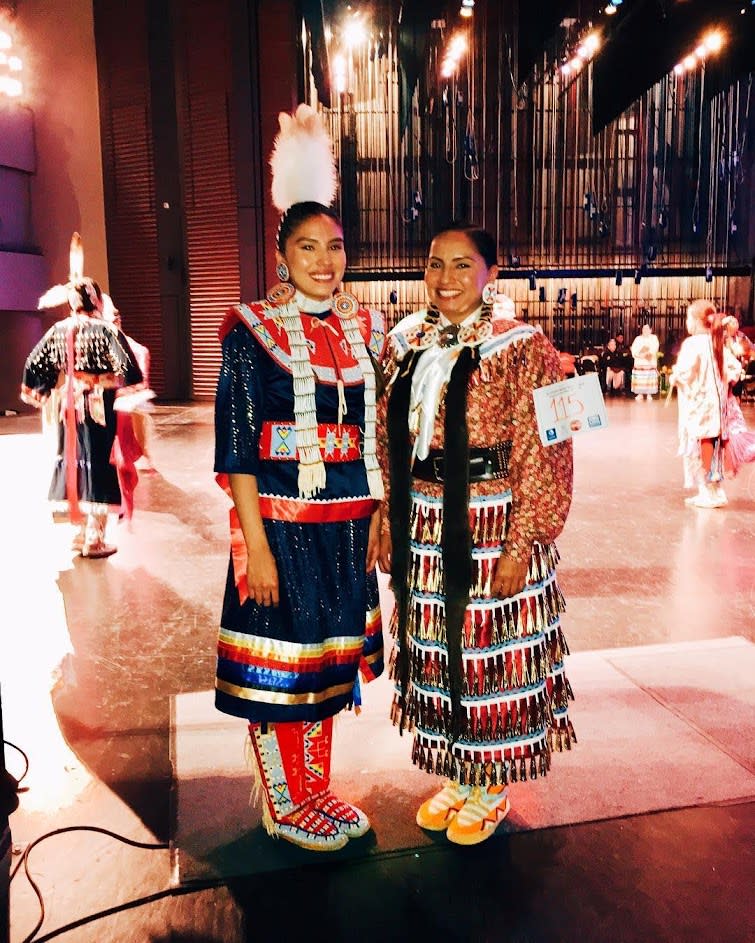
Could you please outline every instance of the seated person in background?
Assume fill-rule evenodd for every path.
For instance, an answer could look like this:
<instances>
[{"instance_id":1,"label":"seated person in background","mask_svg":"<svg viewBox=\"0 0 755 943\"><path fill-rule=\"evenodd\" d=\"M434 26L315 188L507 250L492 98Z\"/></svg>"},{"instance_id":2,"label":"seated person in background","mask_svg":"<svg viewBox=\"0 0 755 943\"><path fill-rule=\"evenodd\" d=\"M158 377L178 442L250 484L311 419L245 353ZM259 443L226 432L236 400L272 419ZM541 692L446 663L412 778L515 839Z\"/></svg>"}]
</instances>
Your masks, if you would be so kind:
<instances>
[{"instance_id":1,"label":"seated person in background","mask_svg":"<svg viewBox=\"0 0 755 943\"><path fill-rule=\"evenodd\" d=\"M583 350L580 356L580 373L598 372L599 368L599 363L602 352L600 348L593 346L586 346Z\"/></svg>"},{"instance_id":2,"label":"seated person in background","mask_svg":"<svg viewBox=\"0 0 755 943\"><path fill-rule=\"evenodd\" d=\"M625 356L619 351L616 339L610 338L601 357L600 367L601 377L604 383L605 390L608 395L622 395L625 387Z\"/></svg>"},{"instance_id":3,"label":"seated person in background","mask_svg":"<svg viewBox=\"0 0 755 943\"><path fill-rule=\"evenodd\" d=\"M624 372L624 380L623 389L628 395L630 391L631 374L633 363L633 359L628 346L625 341L623 332L620 328L616 335L617 353L621 360L622 368Z\"/></svg>"}]
</instances>

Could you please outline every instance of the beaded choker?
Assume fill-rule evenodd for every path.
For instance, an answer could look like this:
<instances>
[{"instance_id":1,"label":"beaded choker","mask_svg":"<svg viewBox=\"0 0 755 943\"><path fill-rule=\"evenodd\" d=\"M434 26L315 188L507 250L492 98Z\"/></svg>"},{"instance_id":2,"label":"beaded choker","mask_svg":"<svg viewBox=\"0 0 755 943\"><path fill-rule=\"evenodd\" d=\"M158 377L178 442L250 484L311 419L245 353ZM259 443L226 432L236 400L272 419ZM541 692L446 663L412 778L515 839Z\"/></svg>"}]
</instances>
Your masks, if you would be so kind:
<instances>
[{"instance_id":1,"label":"beaded choker","mask_svg":"<svg viewBox=\"0 0 755 943\"><path fill-rule=\"evenodd\" d=\"M412 347L421 351L436 345L443 347L452 347L458 345L466 347L477 347L493 335L492 319L493 303L495 299L495 286L490 283L485 285L482 294L482 306L479 316L470 324L454 324L440 325L440 312L434 304L430 303L423 321L415 333L408 338Z\"/></svg>"}]
</instances>

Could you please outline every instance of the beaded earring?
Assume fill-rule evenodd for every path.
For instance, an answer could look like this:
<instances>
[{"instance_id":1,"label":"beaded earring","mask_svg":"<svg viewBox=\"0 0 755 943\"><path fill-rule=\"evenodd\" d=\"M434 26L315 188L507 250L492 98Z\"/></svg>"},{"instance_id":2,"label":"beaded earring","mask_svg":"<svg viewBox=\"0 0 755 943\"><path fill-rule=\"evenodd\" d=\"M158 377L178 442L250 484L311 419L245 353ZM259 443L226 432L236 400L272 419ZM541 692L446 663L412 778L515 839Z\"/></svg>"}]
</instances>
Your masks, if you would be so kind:
<instances>
[{"instance_id":1,"label":"beaded earring","mask_svg":"<svg viewBox=\"0 0 755 943\"><path fill-rule=\"evenodd\" d=\"M458 331L458 342L464 346L476 347L491 337L493 333L492 318L493 307L496 296L496 286L494 282L487 282L482 291L482 306L480 316L471 324L461 326Z\"/></svg>"},{"instance_id":2,"label":"beaded earring","mask_svg":"<svg viewBox=\"0 0 755 943\"><path fill-rule=\"evenodd\" d=\"M276 267L276 274L280 282L288 282L290 277L289 268L285 262L279 262Z\"/></svg>"}]
</instances>

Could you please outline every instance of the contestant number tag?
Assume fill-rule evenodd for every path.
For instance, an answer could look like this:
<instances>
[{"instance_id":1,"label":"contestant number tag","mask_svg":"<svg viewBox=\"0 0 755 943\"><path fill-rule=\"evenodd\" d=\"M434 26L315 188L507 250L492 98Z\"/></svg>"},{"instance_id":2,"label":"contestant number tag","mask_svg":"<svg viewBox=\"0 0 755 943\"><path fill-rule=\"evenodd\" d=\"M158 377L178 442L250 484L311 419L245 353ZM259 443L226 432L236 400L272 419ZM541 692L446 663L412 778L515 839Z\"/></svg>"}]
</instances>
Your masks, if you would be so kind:
<instances>
[{"instance_id":1,"label":"contestant number tag","mask_svg":"<svg viewBox=\"0 0 755 943\"><path fill-rule=\"evenodd\" d=\"M607 415L598 376L595 372L582 376L578 376L536 389L533 393L539 434L543 444L548 445L556 443L578 434L604 428L607 424Z\"/></svg>"}]
</instances>

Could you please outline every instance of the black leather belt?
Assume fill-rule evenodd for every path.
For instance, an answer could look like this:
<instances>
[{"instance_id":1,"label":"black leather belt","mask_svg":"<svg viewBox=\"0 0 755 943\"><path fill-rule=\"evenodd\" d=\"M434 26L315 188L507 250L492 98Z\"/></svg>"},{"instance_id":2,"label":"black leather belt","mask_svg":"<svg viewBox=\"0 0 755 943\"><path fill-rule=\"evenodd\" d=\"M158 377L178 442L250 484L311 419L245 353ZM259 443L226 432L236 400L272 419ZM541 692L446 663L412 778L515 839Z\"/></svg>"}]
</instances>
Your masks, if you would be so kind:
<instances>
[{"instance_id":1,"label":"black leather belt","mask_svg":"<svg viewBox=\"0 0 755 943\"><path fill-rule=\"evenodd\" d=\"M487 447L470 447L469 452L469 482L476 482L497 479L508 477L508 470L509 458L513 443L509 440ZM439 449L431 449L426 459L415 459L412 469L412 475L421 480L432 482L444 482L444 451Z\"/></svg>"}]
</instances>

